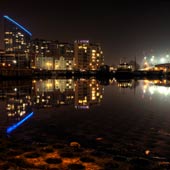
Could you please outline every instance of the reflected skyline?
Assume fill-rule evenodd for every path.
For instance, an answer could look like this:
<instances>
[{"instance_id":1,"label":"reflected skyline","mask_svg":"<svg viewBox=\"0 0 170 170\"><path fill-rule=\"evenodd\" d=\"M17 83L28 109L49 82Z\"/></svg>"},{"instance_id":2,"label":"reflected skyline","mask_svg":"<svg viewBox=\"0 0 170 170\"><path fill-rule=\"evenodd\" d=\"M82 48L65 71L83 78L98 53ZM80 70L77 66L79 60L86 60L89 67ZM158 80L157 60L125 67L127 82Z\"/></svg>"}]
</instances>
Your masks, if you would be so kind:
<instances>
[{"instance_id":1,"label":"reflected skyline","mask_svg":"<svg viewBox=\"0 0 170 170\"><path fill-rule=\"evenodd\" d=\"M101 81L91 78L93 79L80 79L76 80L70 79L50 79L44 80L20 81L2 81L0 91L0 102L5 101L5 108L7 117L9 122L18 121L28 113L32 112L33 108L40 108L57 107L63 105L72 105L76 109L89 109L96 105L100 105L104 97L104 86ZM170 95L170 80L145 80L141 81L132 79L122 80L111 79L107 82L109 82L109 86L114 86L121 89L134 89L141 84L143 94L148 93L153 96L153 95L158 93L159 95L166 96Z\"/></svg>"},{"instance_id":2,"label":"reflected skyline","mask_svg":"<svg viewBox=\"0 0 170 170\"><path fill-rule=\"evenodd\" d=\"M5 110L5 118L10 126L11 125L16 123L23 119L30 113L35 109L47 108L54 107L58 107L62 105L70 105L76 109L90 109L90 107L100 104L102 100L103 96L104 89L103 85L100 85L96 79L87 79L89 80L83 79L76 80L70 79L47 79L47 80L17 81L2 81L0 89L0 104L2 109Z\"/></svg>"}]
</instances>

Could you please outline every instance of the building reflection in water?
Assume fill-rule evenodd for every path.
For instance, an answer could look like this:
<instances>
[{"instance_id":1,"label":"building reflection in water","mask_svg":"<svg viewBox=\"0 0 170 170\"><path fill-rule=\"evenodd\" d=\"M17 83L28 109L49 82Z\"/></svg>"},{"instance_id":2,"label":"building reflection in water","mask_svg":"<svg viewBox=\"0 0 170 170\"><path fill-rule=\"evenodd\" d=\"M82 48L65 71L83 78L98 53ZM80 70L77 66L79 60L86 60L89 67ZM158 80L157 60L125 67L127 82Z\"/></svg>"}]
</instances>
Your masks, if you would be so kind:
<instances>
[{"instance_id":1,"label":"building reflection in water","mask_svg":"<svg viewBox=\"0 0 170 170\"><path fill-rule=\"evenodd\" d=\"M133 84L133 80L132 79L129 79L125 80L117 80L117 86L121 88L132 88Z\"/></svg>"},{"instance_id":2,"label":"building reflection in water","mask_svg":"<svg viewBox=\"0 0 170 170\"><path fill-rule=\"evenodd\" d=\"M104 91L104 86L97 80L92 78L90 79L79 79L75 80L71 79L50 79L46 80L14 81L0 81L0 105L5 108L6 112L5 112L7 119L8 125L14 124L22 120L31 113L37 108L54 107L62 105L72 105L76 109L88 109L92 106L98 105L102 102ZM147 91L152 95L157 92L158 93L165 96L170 95L170 80L144 80L142 86L144 95ZM139 81L131 79L127 79L119 80L113 79L108 81L110 85L116 86L123 89L127 88L131 89L135 89L135 87L139 85Z\"/></svg>"},{"instance_id":3,"label":"building reflection in water","mask_svg":"<svg viewBox=\"0 0 170 170\"><path fill-rule=\"evenodd\" d=\"M0 84L0 103L2 111L5 110L6 110L6 114L5 118L7 118L8 127L9 125L11 126L7 128L7 133L9 133L12 131L25 121L26 121L25 117L27 117L31 112L33 115L32 110L31 93L32 81L1 81ZM2 126L3 122L1 125Z\"/></svg>"},{"instance_id":4,"label":"building reflection in water","mask_svg":"<svg viewBox=\"0 0 170 170\"><path fill-rule=\"evenodd\" d=\"M34 94L32 98L35 107L52 107L65 104L74 104L74 90L75 92L74 81L71 79L62 79L58 80L50 79L51 80L47 80L33 81L33 86L32 88L34 92L32 93Z\"/></svg>"},{"instance_id":5,"label":"building reflection in water","mask_svg":"<svg viewBox=\"0 0 170 170\"><path fill-rule=\"evenodd\" d=\"M49 80L44 80L22 81L7 81L1 82L0 95L1 101L5 101L5 106L8 119L9 122L18 121L23 118L26 114L30 113L35 108L55 107L62 105L73 105L77 109L89 109L91 105L96 105L101 103L103 96L104 89L102 85L95 79L80 79L76 80L70 79L47 79Z\"/></svg>"},{"instance_id":6,"label":"building reflection in water","mask_svg":"<svg viewBox=\"0 0 170 170\"><path fill-rule=\"evenodd\" d=\"M61 105L71 105L77 109L89 109L91 106L100 104L103 98L104 86L100 84L98 80L91 78L93 79L80 79L76 80L70 79L56 79L25 81L15 81L11 82L9 81L1 82L0 95L1 100L6 101L6 111L9 121L19 121L25 115L32 112L32 108L57 107ZM170 80L144 80L143 91L145 94L147 90L151 94L157 93L166 95L170 94ZM110 85L116 86L120 88L128 88L132 89L139 85L138 81L132 79L124 80L126 79L120 80L113 79L109 81Z\"/></svg>"},{"instance_id":7,"label":"building reflection in water","mask_svg":"<svg viewBox=\"0 0 170 170\"><path fill-rule=\"evenodd\" d=\"M1 90L1 95L0 95L2 100L5 100L6 106L6 112L8 117L8 121L11 122L19 121L21 119L28 113L32 112L31 92L31 81L22 82L22 81L13 82L11 81L7 81L5 82L1 82L1 87L0 92Z\"/></svg>"},{"instance_id":8,"label":"building reflection in water","mask_svg":"<svg viewBox=\"0 0 170 170\"><path fill-rule=\"evenodd\" d=\"M112 85L116 86L120 88L128 88L132 89L136 88L139 84L138 80L132 79L116 79L114 78L109 81L110 85Z\"/></svg>"},{"instance_id":9,"label":"building reflection in water","mask_svg":"<svg viewBox=\"0 0 170 170\"><path fill-rule=\"evenodd\" d=\"M88 109L92 106L98 105L102 102L104 90L104 86L97 80L93 78L89 79L79 79L75 80L71 79L53 79L41 80L19 81L1 81L0 96L1 100L5 101L6 114L8 120L8 124L12 125L13 124L20 121L35 109L39 108L52 107L57 107L61 105L72 105L76 109ZM115 85L122 88L133 88L137 83L133 80L118 80L112 79L114 80L110 80L110 84Z\"/></svg>"},{"instance_id":10,"label":"building reflection in water","mask_svg":"<svg viewBox=\"0 0 170 170\"><path fill-rule=\"evenodd\" d=\"M7 114L9 119L18 120L23 116L33 110L30 108L35 108L54 107L62 105L73 105L77 109L89 109L91 105L96 105L100 104L103 98L104 86L100 84L99 80L92 78L90 79L80 79L76 80L70 79L50 79L44 80L22 81L13 83L7 82L5 83L10 83L0 87L6 87L3 89L1 89L1 97L7 102L6 107ZM139 83L133 79L123 80L119 80L113 79L109 81L110 85L114 85L123 88L131 88L136 87Z\"/></svg>"},{"instance_id":11,"label":"building reflection in water","mask_svg":"<svg viewBox=\"0 0 170 170\"><path fill-rule=\"evenodd\" d=\"M90 109L88 108L92 105L95 105L100 103L103 97L103 93L104 89L99 83L96 79L80 79L75 82L75 108L78 109Z\"/></svg>"},{"instance_id":12,"label":"building reflection in water","mask_svg":"<svg viewBox=\"0 0 170 170\"><path fill-rule=\"evenodd\" d=\"M83 79L76 80L68 79L60 79L56 80L50 79L52 80L37 81L33 81L33 89L34 93L33 102L35 107L52 107L60 105L66 105L70 104L75 105L76 110L77 109L86 109L90 107L90 105L97 104L101 102L103 95L103 86L99 85L98 81L94 79L87 79L89 80Z\"/></svg>"}]
</instances>

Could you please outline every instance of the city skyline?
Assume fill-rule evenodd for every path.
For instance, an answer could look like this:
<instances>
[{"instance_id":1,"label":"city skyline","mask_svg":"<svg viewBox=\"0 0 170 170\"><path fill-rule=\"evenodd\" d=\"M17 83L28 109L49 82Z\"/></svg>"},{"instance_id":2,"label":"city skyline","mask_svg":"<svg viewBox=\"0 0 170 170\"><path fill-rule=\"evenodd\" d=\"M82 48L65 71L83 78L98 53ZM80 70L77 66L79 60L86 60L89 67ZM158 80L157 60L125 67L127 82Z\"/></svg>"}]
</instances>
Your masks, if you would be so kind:
<instances>
[{"instance_id":1,"label":"city skyline","mask_svg":"<svg viewBox=\"0 0 170 170\"><path fill-rule=\"evenodd\" d=\"M42 38L52 40L57 40L65 42L72 42L77 39L87 39L93 42L100 43L103 49L106 64L118 64L123 57L126 60L133 60L137 56L137 62L141 63L141 61L145 55L150 54L158 55L164 53L169 53L170 35L170 24L168 21L170 14L169 9L170 3L167 1L150 2L144 1L136 3L132 1L126 2L114 1L114 3L108 2L103 3L99 2L93 3L89 1L59 2L56 4L52 0L47 4L38 0L36 2L31 0L25 5L21 0L17 0L14 2L10 0L1 1L0 6L0 16L9 15L24 26L33 33L33 38ZM1 37L1 49L3 43L2 36ZM2 24L2 18L1 20L1 26ZM2 35L2 29L1 30L0 29Z\"/></svg>"},{"instance_id":2,"label":"city skyline","mask_svg":"<svg viewBox=\"0 0 170 170\"><path fill-rule=\"evenodd\" d=\"M72 70L74 69L83 71L88 70L98 70L103 64L104 66L104 61L103 52L99 44L90 43L89 40L78 40L74 41L74 44L66 43L62 43L58 41L50 40L35 39L31 39L32 33L26 29L26 28L10 17L4 14L4 52L5 53L1 52L1 66L4 68L27 68L25 69L31 68L35 69L56 70Z\"/></svg>"}]
</instances>

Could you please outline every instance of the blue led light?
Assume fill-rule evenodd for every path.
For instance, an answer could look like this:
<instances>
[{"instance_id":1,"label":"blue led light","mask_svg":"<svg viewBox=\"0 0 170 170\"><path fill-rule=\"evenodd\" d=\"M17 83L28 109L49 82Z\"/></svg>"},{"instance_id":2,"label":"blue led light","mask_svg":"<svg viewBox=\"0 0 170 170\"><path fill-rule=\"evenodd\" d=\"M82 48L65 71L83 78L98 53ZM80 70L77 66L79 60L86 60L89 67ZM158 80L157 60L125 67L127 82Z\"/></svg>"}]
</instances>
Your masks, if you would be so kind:
<instances>
[{"instance_id":1,"label":"blue led light","mask_svg":"<svg viewBox=\"0 0 170 170\"><path fill-rule=\"evenodd\" d=\"M8 133L8 134L12 132L14 130L19 126L22 124L34 114L32 111L30 114L25 117L25 118L21 120L17 123L7 128L6 133Z\"/></svg>"},{"instance_id":2,"label":"blue led light","mask_svg":"<svg viewBox=\"0 0 170 170\"><path fill-rule=\"evenodd\" d=\"M21 29L31 36L32 36L32 33L30 32L21 25L15 21L11 18L5 15L3 17L10 21L16 25Z\"/></svg>"}]
</instances>

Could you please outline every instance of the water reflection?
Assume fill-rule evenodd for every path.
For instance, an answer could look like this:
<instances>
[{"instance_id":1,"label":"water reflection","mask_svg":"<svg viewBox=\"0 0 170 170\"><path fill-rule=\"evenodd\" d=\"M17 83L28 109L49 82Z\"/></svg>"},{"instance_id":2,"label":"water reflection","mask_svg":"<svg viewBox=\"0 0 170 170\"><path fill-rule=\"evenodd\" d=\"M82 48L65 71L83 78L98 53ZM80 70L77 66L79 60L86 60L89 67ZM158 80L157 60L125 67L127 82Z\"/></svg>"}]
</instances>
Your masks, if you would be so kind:
<instances>
[{"instance_id":1,"label":"water reflection","mask_svg":"<svg viewBox=\"0 0 170 170\"><path fill-rule=\"evenodd\" d=\"M17 88L15 88L13 93L6 93L6 98L7 96L6 100L7 106L6 105L7 114L10 120L12 119L13 120L20 120L20 118L21 118L26 114L31 112L32 110L32 105L31 98L30 94L24 93L22 91L19 86L17 90Z\"/></svg>"},{"instance_id":2,"label":"water reflection","mask_svg":"<svg viewBox=\"0 0 170 170\"><path fill-rule=\"evenodd\" d=\"M82 109L87 109L91 106L89 105L95 105L101 103L101 101L103 97L103 86L100 85L98 81L94 79L89 80L83 79L79 79L81 80L77 80L75 84L75 108Z\"/></svg>"},{"instance_id":3,"label":"water reflection","mask_svg":"<svg viewBox=\"0 0 170 170\"><path fill-rule=\"evenodd\" d=\"M104 94L104 87L103 82L95 79L80 79L76 80L70 79L49 79L47 80L41 80L19 81L2 81L0 88L0 100L5 101L6 105L6 113L8 118L8 122L12 123L13 122L18 121L24 117L28 113L32 112L33 108L57 107L61 105L73 105L75 109L88 109L92 106L98 105L102 102ZM166 96L170 94L170 80L143 80L142 83L142 89L144 94L148 92L151 96L156 93ZM139 85L141 81L136 80L132 79L112 79L110 80L106 80L110 86L115 86L119 88L127 89L127 88L131 89L135 89Z\"/></svg>"},{"instance_id":4,"label":"water reflection","mask_svg":"<svg viewBox=\"0 0 170 170\"><path fill-rule=\"evenodd\" d=\"M93 79L87 79L89 80L84 79L80 79L75 81L71 79L65 79L61 80L47 80L41 81L43 80L37 81L33 81L33 86L32 88L34 92L34 96L32 96L33 102L35 107L52 107L60 105L66 105L70 104L74 105L76 109L87 109L91 106L89 105L94 105L100 103L102 99L103 95L103 86L101 86L97 80Z\"/></svg>"},{"instance_id":5,"label":"water reflection","mask_svg":"<svg viewBox=\"0 0 170 170\"><path fill-rule=\"evenodd\" d=\"M59 105L74 104L74 97L75 85L73 80L71 79L65 79L61 80L45 80L33 81L33 86L32 88L34 92L32 97L33 101L35 107L54 107Z\"/></svg>"},{"instance_id":6,"label":"water reflection","mask_svg":"<svg viewBox=\"0 0 170 170\"><path fill-rule=\"evenodd\" d=\"M5 110L5 114L4 116L7 124L5 126L9 128L7 129L7 133L9 133L12 131L22 123L18 123L23 120L26 116L32 112L31 92L31 88L32 82L30 81L24 82L26 81L1 81L0 87L0 104L2 111ZM16 126L10 127L7 126L14 125ZM1 123L3 125L5 121Z\"/></svg>"},{"instance_id":7,"label":"water reflection","mask_svg":"<svg viewBox=\"0 0 170 170\"><path fill-rule=\"evenodd\" d=\"M141 97L143 94L156 95L156 89L161 88L158 94L165 98L169 93L170 80L141 80L125 79L97 80L93 78L91 79L57 79L39 80L17 81L0 81L0 102L1 112L0 116L1 130L10 135L9 141L5 143L4 147L7 154L14 158L18 160L22 159L32 167L36 168L46 166L44 169L60 168L61 165L65 170L69 164L73 163L77 164L77 162L88 168L99 170L109 166L109 169L114 169L114 165L110 167L111 163L116 163L120 168L123 161L123 170L126 166L130 167L135 165L133 162L142 161L147 161L147 166L151 160L151 168L158 165L152 163L151 159L155 159L161 162L163 157L167 160L169 153L169 145L170 139L169 122L170 118L169 113L169 100L162 102L155 100L148 101ZM82 155L87 155L86 159L89 158L94 158L93 163L87 165L87 163L82 161ZM61 158L62 162L58 164L48 164L47 159L57 159ZM120 93L120 91L125 91L128 93ZM142 162L139 167L144 163ZM110 162L108 165L108 159Z\"/></svg>"},{"instance_id":8,"label":"water reflection","mask_svg":"<svg viewBox=\"0 0 170 170\"><path fill-rule=\"evenodd\" d=\"M6 131L8 134L10 133L21 125L28 119L33 116L34 113L32 112L30 113L25 117L18 122L14 124L13 125L8 127Z\"/></svg>"},{"instance_id":9,"label":"water reflection","mask_svg":"<svg viewBox=\"0 0 170 170\"><path fill-rule=\"evenodd\" d=\"M1 103L0 101L1 108L5 107L5 113L7 118L7 122L8 122L6 126L12 125L22 120L31 113L34 109L39 108L57 107L61 105L72 105L76 109L89 109L91 106L100 104L102 100L103 96L104 89L103 85L100 85L96 79L80 79L76 80L70 79L49 79L45 80L40 80L18 81L2 81L0 88L0 97ZM3 104L5 101L5 106Z\"/></svg>"},{"instance_id":10,"label":"water reflection","mask_svg":"<svg viewBox=\"0 0 170 170\"><path fill-rule=\"evenodd\" d=\"M166 96L170 95L170 81L165 79L161 80L144 80L143 85L143 93L146 94L144 93L149 93L151 96L155 94L159 94L160 96L164 95L162 96Z\"/></svg>"}]
</instances>

